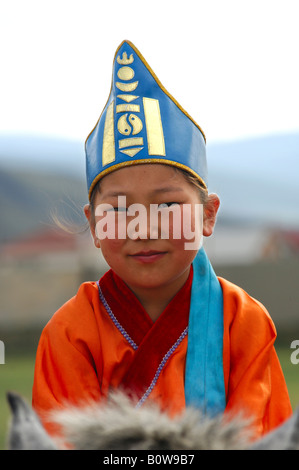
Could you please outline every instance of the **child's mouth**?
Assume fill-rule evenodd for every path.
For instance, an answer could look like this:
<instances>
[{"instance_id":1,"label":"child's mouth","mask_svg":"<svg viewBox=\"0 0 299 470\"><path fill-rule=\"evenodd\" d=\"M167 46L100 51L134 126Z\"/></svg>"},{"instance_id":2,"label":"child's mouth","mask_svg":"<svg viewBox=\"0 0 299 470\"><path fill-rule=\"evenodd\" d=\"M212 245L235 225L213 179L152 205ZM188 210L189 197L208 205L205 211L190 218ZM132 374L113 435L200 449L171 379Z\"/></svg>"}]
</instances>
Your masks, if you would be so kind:
<instances>
[{"instance_id":1,"label":"child's mouth","mask_svg":"<svg viewBox=\"0 0 299 470\"><path fill-rule=\"evenodd\" d=\"M162 258L166 253L167 252L162 252L150 250L151 251L142 251L130 256L138 261L145 263L151 263L156 261Z\"/></svg>"}]
</instances>

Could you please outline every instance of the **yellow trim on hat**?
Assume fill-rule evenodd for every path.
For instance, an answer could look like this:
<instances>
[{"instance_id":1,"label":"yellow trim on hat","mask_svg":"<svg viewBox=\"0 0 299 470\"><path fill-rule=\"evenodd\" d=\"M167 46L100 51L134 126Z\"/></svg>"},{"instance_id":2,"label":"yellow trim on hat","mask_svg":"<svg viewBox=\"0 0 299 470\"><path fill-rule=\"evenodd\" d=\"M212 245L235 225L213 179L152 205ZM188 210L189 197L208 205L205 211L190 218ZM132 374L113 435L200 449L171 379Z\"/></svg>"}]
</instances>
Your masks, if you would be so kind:
<instances>
[{"instance_id":1,"label":"yellow trim on hat","mask_svg":"<svg viewBox=\"0 0 299 470\"><path fill-rule=\"evenodd\" d=\"M89 193L89 200L91 199L91 195L94 188L97 183L105 176L110 173L114 171L128 166L132 166L138 164L144 164L155 163L169 165L188 172L193 176L197 178L202 185L204 189L207 189L207 186L203 179L194 171L186 165L170 160L159 158L146 158L148 159L133 160L122 162L111 166L102 171L99 175L96 176L90 186Z\"/></svg>"}]
</instances>

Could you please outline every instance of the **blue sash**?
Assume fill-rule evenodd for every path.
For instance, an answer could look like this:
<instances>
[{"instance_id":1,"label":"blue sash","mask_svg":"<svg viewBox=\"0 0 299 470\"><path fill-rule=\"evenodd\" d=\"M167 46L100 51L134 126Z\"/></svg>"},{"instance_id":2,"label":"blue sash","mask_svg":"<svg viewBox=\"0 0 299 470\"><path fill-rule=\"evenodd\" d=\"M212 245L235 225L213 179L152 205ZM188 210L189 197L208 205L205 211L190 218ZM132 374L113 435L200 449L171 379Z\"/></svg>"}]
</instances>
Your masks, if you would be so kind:
<instances>
[{"instance_id":1,"label":"blue sash","mask_svg":"<svg viewBox=\"0 0 299 470\"><path fill-rule=\"evenodd\" d=\"M202 247L193 262L193 276L188 333L188 342L185 378L185 396L186 404L200 409L204 415L214 416L224 411L226 404L223 367L223 299L221 287L208 258Z\"/></svg>"}]
</instances>

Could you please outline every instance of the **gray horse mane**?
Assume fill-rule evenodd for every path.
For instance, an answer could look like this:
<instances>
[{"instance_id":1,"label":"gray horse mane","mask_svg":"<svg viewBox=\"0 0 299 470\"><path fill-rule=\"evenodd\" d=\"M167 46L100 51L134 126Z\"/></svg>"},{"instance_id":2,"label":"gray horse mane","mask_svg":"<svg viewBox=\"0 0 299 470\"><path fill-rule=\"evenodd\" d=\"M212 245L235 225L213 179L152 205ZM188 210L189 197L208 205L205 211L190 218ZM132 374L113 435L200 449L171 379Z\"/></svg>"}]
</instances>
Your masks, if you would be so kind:
<instances>
[{"instance_id":1,"label":"gray horse mane","mask_svg":"<svg viewBox=\"0 0 299 470\"><path fill-rule=\"evenodd\" d=\"M239 417L233 419L223 416L212 418L205 418L196 410L188 408L180 415L171 419L166 413L162 412L156 404L150 403L139 408L135 407L134 402L121 392L116 392L111 395L105 404L91 403L83 407L68 406L61 410L54 411L48 416L48 420L59 426L66 441L71 448L85 450L217 450L270 449L288 449L299 450L299 410L284 424L261 439L252 443L249 428L250 423ZM63 449L63 443L50 437L45 430L38 416L20 395L9 392L7 396L12 416L7 438L8 449L46 450Z\"/></svg>"}]
</instances>

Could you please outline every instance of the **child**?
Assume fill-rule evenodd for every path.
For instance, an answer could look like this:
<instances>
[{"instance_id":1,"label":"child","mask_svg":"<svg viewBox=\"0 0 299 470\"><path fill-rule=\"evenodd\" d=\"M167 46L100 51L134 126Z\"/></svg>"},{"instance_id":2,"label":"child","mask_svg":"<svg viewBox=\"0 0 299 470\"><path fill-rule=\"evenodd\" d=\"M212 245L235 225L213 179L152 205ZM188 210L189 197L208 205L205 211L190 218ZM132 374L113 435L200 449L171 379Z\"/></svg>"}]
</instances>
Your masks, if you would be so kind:
<instances>
[{"instance_id":1,"label":"child","mask_svg":"<svg viewBox=\"0 0 299 470\"><path fill-rule=\"evenodd\" d=\"M37 352L32 404L40 412L63 405L67 402L78 404L90 399L103 400L113 388L121 388L134 396L138 407L148 400L155 400L173 416L187 405L196 406L209 415L226 412L244 412L254 419L257 437L264 434L285 420L292 413L284 377L273 345L276 337L275 327L265 308L238 287L216 276L200 243L192 244L198 232L198 207L203 207L202 234L207 237L212 234L219 205L218 196L207 193L207 176L204 135L201 129L164 88L132 42L124 41L115 54L112 84L109 99L98 122L86 141L86 161L89 204L84 209L96 247L100 248L111 269L97 282L88 282L81 285L76 296L66 303L52 318L43 331ZM145 209L143 223L134 221L136 204ZM159 209L159 216L153 222L150 216L153 207ZM161 224L168 216L168 236ZM189 233L185 230L189 222ZM183 218L187 213L189 220Z\"/></svg>"}]
</instances>

